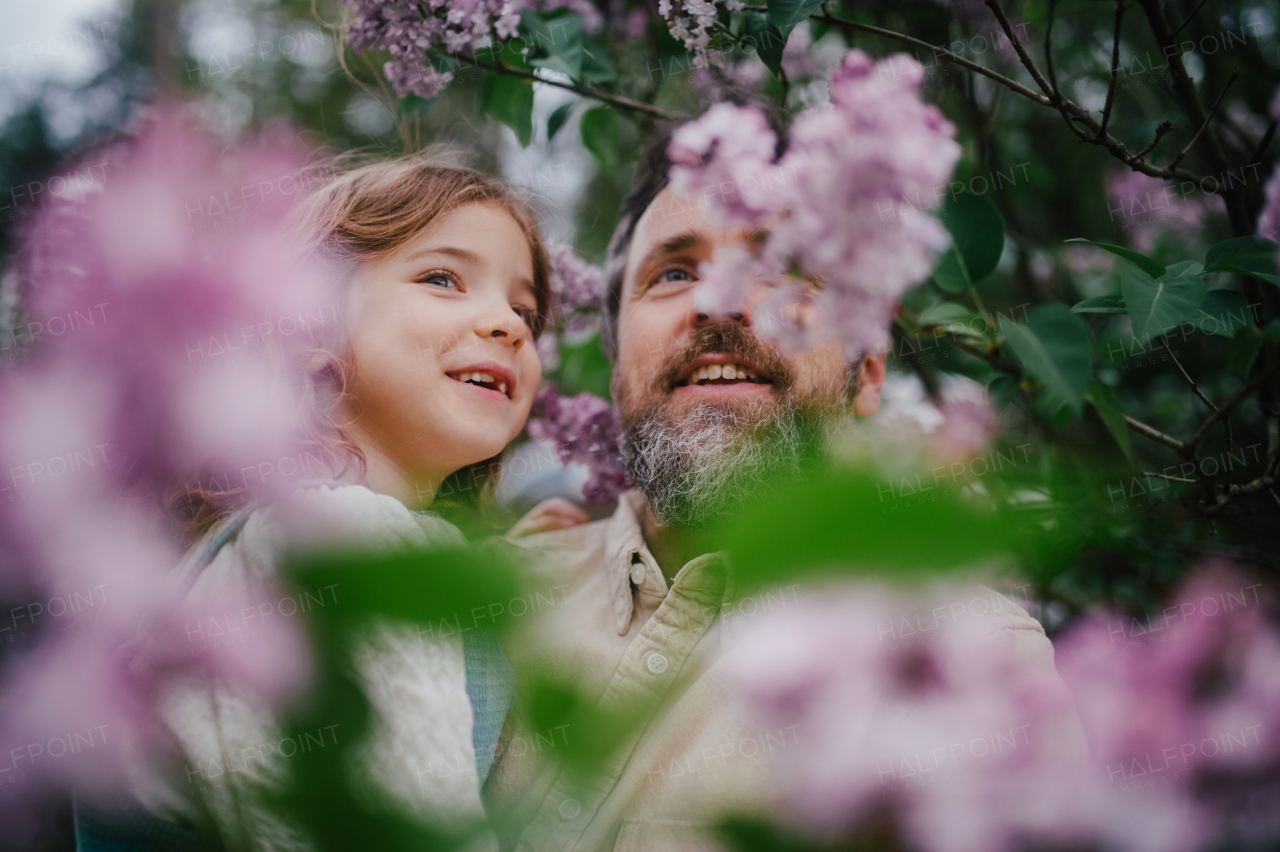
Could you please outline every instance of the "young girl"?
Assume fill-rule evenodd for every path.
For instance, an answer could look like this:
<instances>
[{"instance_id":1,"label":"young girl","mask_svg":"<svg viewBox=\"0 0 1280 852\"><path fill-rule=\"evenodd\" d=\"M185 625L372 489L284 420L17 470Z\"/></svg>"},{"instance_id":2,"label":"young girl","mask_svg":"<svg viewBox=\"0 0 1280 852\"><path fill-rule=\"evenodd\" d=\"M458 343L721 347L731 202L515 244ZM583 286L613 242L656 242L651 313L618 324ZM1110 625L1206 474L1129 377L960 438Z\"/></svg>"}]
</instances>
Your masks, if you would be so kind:
<instances>
[{"instance_id":1,"label":"young girl","mask_svg":"<svg viewBox=\"0 0 1280 852\"><path fill-rule=\"evenodd\" d=\"M304 378L315 409L312 442L329 461L326 479L298 484L287 498L256 509L237 494L196 492L183 505L187 520L207 531L180 569L194 601L223 599L227 594L273 589L282 553L290 543L462 544L458 529L425 510L451 476L450 494L481 501L494 485L496 459L524 427L542 374L534 344L551 307L546 254L529 210L500 181L423 155L359 166L330 178L305 204L300 225L309 247L344 278L341 333L318 328ZM413 625L387 623L372 631L354 652L354 665L376 715L359 770L371 786L430 823L447 828L484 816L479 795L513 691L509 668L493 643L424 638ZM191 682L167 694L163 707L188 777L140 784L139 795L156 832L202 827L204 804L227 845L248 849L306 848L305 838L271 815L240 780L278 779L284 761L263 758L263 745L280 741L277 720L267 708L219 683ZM543 522L522 522L521 532L563 524L554 511ZM95 828L82 820L82 848Z\"/></svg>"}]
</instances>

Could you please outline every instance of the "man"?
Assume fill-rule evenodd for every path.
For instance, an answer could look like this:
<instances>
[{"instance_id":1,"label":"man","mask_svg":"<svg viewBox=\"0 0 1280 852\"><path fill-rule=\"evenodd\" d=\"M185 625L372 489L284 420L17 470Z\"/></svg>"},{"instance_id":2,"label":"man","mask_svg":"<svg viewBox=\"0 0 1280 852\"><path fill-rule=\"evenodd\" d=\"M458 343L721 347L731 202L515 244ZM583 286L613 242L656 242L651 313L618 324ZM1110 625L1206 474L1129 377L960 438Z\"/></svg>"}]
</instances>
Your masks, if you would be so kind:
<instances>
[{"instance_id":1,"label":"man","mask_svg":"<svg viewBox=\"0 0 1280 852\"><path fill-rule=\"evenodd\" d=\"M611 519L523 538L518 544L534 551L547 584L564 594L507 649L517 670L570 683L602 718L618 718L621 741L613 745L601 771L587 781L562 761L587 732L573 729L541 730L527 699L509 717L485 791L488 809L506 828L503 847L522 850L689 849L716 848L707 827L727 812L757 814L771 804L779 784L773 757L802 734L761 725L722 674L735 637L722 613L731 601L731 570L719 554L698 552L690 534L731 510L771 472L801 464L807 425L871 415L877 410L886 367L883 352L847 364L833 344L790 354L760 340L758 326L779 318L759 315L770 283L754 285L737 312L715 313L698 309L698 265L731 246L750 245L764 235L710 224L697 202L677 197L667 186L666 133L657 138L643 159L609 250L606 343L614 360L613 397L625 433L624 457L637 490L624 495ZM1017 609L1009 624L1039 660L1052 651L1038 624Z\"/></svg>"}]
</instances>

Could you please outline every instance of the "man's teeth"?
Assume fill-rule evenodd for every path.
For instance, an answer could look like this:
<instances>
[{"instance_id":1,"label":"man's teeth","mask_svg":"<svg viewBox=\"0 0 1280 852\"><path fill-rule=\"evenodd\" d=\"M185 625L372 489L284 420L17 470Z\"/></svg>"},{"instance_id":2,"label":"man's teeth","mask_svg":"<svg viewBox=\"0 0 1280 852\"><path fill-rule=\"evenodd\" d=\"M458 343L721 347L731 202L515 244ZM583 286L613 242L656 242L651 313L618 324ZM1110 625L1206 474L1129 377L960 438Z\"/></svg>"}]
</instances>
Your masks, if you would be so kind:
<instances>
[{"instance_id":1,"label":"man's teeth","mask_svg":"<svg viewBox=\"0 0 1280 852\"><path fill-rule=\"evenodd\" d=\"M717 379L731 381L739 380L755 382L761 381L760 377L753 371L741 365L733 364L725 364L723 365L708 365L697 368L689 377L689 384L699 384Z\"/></svg>"},{"instance_id":2,"label":"man's teeth","mask_svg":"<svg viewBox=\"0 0 1280 852\"><path fill-rule=\"evenodd\" d=\"M507 393L507 383L504 381L497 381L494 376L486 372L466 372L458 374L457 379L462 382L495 387L500 392Z\"/></svg>"}]
</instances>

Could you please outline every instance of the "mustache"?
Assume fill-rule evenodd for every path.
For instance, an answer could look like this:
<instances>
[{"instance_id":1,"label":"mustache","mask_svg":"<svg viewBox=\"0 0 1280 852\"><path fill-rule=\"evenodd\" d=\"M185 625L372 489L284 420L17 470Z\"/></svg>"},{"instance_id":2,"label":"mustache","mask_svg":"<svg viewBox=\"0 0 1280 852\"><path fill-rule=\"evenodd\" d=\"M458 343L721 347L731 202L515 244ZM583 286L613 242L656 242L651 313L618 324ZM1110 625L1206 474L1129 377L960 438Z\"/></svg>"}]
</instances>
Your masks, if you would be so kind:
<instances>
[{"instance_id":1,"label":"mustache","mask_svg":"<svg viewBox=\"0 0 1280 852\"><path fill-rule=\"evenodd\" d=\"M696 328L684 347L667 358L660 367L654 382L655 388L664 393L671 393L680 381L683 370L696 359L710 353L716 353L735 356L751 364L757 373L770 381L778 394L786 393L794 384L796 379L795 369L777 347L763 343L758 337L738 323L728 322L720 324Z\"/></svg>"}]
</instances>

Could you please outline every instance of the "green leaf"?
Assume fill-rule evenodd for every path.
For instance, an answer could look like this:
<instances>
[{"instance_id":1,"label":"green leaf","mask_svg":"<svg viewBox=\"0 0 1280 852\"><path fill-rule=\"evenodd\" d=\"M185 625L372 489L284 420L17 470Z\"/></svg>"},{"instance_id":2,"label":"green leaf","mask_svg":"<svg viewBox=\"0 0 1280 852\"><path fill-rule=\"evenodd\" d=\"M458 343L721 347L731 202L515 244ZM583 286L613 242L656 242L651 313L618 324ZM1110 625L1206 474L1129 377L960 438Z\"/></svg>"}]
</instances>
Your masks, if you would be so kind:
<instances>
[{"instance_id":1,"label":"green leaf","mask_svg":"<svg viewBox=\"0 0 1280 852\"><path fill-rule=\"evenodd\" d=\"M552 112L547 121L547 138L549 143L554 138L569 118L574 107L577 101L570 101L562 105Z\"/></svg>"},{"instance_id":2,"label":"green leaf","mask_svg":"<svg viewBox=\"0 0 1280 852\"><path fill-rule=\"evenodd\" d=\"M1280 278L1277 274L1277 252L1280 248L1275 242L1258 236L1245 236L1224 241L1212 246L1206 256L1205 273L1224 271L1254 277L1273 284L1280 284Z\"/></svg>"},{"instance_id":3,"label":"green leaf","mask_svg":"<svg viewBox=\"0 0 1280 852\"><path fill-rule=\"evenodd\" d=\"M485 112L513 129L522 147L527 147L533 135L532 118L534 98L533 87L531 81L497 73L487 73L483 81L482 88L482 107Z\"/></svg>"},{"instance_id":4,"label":"green leaf","mask_svg":"<svg viewBox=\"0 0 1280 852\"><path fill-rule=\"evenodd\" d=\"M976 319L976 314L964 306L954 302L941 302L925 309L919 316L918 321L921 326L947 326L959 323L967 325Z\"/></svg>"},{"instance_id":5,"label":"green leaf","mask_svg":"<svg viewBox=\"0 0 1280 852\"><path fill-rule=\"evenodd\" d=\"M1029 313L1025 324L1013 322L1000 316L1000 329L1013 353L1027 372L1043 384L1057 407L1068 405L1077 417L1082 411L1085 397L1092 384L1092 348L1088 331L1082 319L1063 304L1053 303L1037 307Z\"/></svg>"},{"instance_id":6,"label":"green leaf","mask_svg":"<svg viewBox=\"0 0 1280 852\"><path fill-rule=\"evenodd\" d=\"M1132 453L1128 428L1125 417L1112 388L1099 381L1095 381L1087 397L1118 444L1131 465L1134 461Z\"/></svg>"},{"instance_id":7,"label":"green leaf","mask_svg":"<svg viewBox=\"0 0 1280 852\"><path fill-rule=\"evenodd\" d=\"M1264 341L1273 346L1280 345L1280 319L1272 319L1263 329Z\"/></svg>"},{"instance_id":8,"label":"green leaf","mask_svg":"<svg viewBox=\"0 0 1280 852\"><path fill-rule=\"evenodd\" d=\"M1253 324L1253 314L1247 299L1243 294L1227 289L1215 289L1209 291L1192 318L1198 329L1204 333L1232 337L1241 326Z\"/></svg>"},{"instance_id":9,"label":"green leaf","mask_svg":"<svg viewBox=\"0 0 1280 852\"><path fill-rule=\"evenodd\" d=\"M823 0L768 0L767 5L769 18L780 33L785 37L789 36L794 27L807 18L821 7Z\"/></svg>"},{"instance_id":10,"label":"green leaf","mask_svg":"<svg viewBox=\"0 0 1280 852\"><path fill-rule=\"evenodd\" d=\"M942 254L932 274L933 281L945 292L958 295L966 292L971 284L970 277L960 254L954 247L950 247Z\"/></svg>"},{"instance_id":11,"label":"green leaf","mask_svg":"<svg viewBox=\"0 0 1280 852\"><path fill-rule=\"evenodd\" d=\"M620 165L622 133L620 121L614 110L607 106L599 106L588 110L583 115L580 122L581 137L585 147L595 156L606 174L615 175Z\"/></svg>"},{"instance_id":12,"label":"green leaf","mask_svg":"<svg viewBox=\"0 0 1280 852\"><path fill-rule=\"evenodd\" d=\"M1192 260L1172 265L1160 278L1153 278L1139 267L1124 267L1121 271L1122 292L1129 314L1132 318L1135 340L1145 342L1192 317L1203 301L1205 293L1204 281L1199 275L1201 266Z\"/></svg>"},{"instance_id":13,"label":"green leaf","mask_svg":"<svg viewBox=\"0 0 1280 852\"><path fill-rule=\"evenodd\" d=\"M780 76L783 52L787 39L764 13L748 11L744 16L744 42L749 41L758 56L775 76Z\"/></svg>"},{"instance_id":14,"label":"green leaf","mask_svg":"<svg viewBox=\"0 0 1280 852\"><path fill-rule=\"evenodd\" d=\"M607 85L617 83L618 79L617 73L613 65L607 48L603 41L593 35L583 35L582 40L582 66L581 70L582 80L586 82Z\"/></svg>"},{"instance_id":15,"label":"green leaf","mask_svg":"<svg viewBox=\"0 0 1280 852\"><path fill-rule=\"evenodd\" d=\"M976 283L991 274L998 264L1003 251L1005 235L1005 224L1003 218L995 204L985 196L966 192L953 195L944 205L938 216L951 234L954 247L963 259L970 281Z\"/></svg>"},{"instance_id":16,"label":"green leaf","mask_svg":"<svg viewBox=\"0 0 1280 852\"><path fill-rule=\"evenodd\" d=\"M1071 308L1072 312L1079 314L1123 314L1127 312L1124 300L1115 296L1098 296L1081 301Z\"/></svg>"},{"instance_id":17,"label":"green leaf","mask_svg":"<svg viewBox=\"0 0 1280 852\"><path fill-rule=\"evenodd\" d=\"M536 67L559 72L577 80L581 75L582 58L582 19L580 15L562 10L541 14L526 8L521 13L520 31L530 49L529 64Z\"/></svg>"},{"instance_id":18,"label":"green leaf","mask_svg":"<svg viewBox=\"0 0 1280 852\"><path fill-rule=\"evenodd\" d=\"M1019 393L1019 386L1016 379L1005 374L999 374L994 375L987 387L989 399L993 402L993 409L998 413L1009 407L1017 397Z\"/></svg>"},{"instance_id":19,"label":"green leaf","mask_svg":"<svg viewBox=\"0 0 1280 852\"><path fill-rule=\"evenodd\" d=\"M1260 350L1263 339L1263 330L1254 325L1247 325L1238 329L1234 336L1228 359L1227 369L1229 373L1242 379L1247 380L1253 364Z\"/></svg>"},{"instance_id":20,"label":"green leaf","mask_svg":"<svg viewBox=\"0 0 1280 852\"><path fill-rule=\"evenodd\" d=\"M944 490L932 475L889 478L867 471L833 470L766 490L764 495L735 512L708 535L707 550L726 550L734 570L734 594L746 596L772 586L812 577L868 574L897 579L929 578L940 570L965 566L1008 549L1014 535L1010 518L977 509L961 499L939 499L906 506L899 499L933 485L934 494ZM849 536L850 524L859 524L859 535Z\"/></svg>"},{"instance_id":21,"label":"green leaf","mask_svg":"<svg viewBox=\"0 0 1280 852\"><path fill-rule=\"evenodd\" d=\"M1132 250L1110 244L1079 238L1072 238L1064 242L1080 242L1095 246L1135 263L1153 278L1161 276L1166 272L1165 267L1152 258Z\"/></svg>"}]
</instances>

